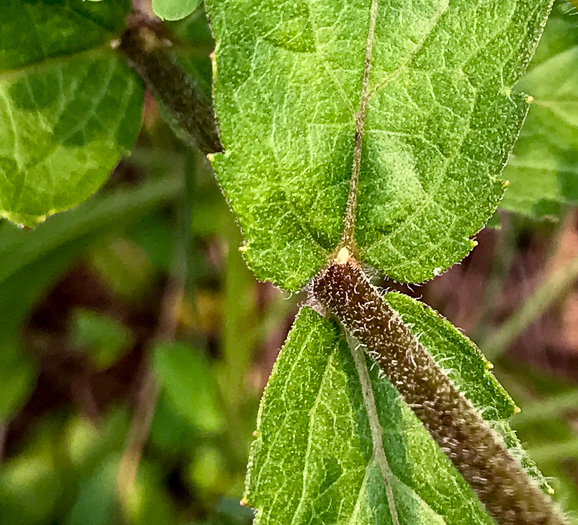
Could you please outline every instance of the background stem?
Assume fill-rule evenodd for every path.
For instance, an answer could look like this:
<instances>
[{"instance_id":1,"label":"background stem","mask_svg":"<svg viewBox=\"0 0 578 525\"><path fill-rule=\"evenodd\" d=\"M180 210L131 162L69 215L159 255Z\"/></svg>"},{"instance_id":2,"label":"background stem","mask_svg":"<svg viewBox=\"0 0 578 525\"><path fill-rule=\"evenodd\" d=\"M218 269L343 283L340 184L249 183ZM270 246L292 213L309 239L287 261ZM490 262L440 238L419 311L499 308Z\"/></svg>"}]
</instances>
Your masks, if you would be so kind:
<instances>
[{"instance_id":1,"label":"background stem","mask_svg":"<svg viewBox=\"0 0 578 525\"><path fill-rule=\"evenodd\" d=\"M136 402L132 424L129 430L125 447L120 463L117 478L117 487L122 502L126 503L129 496L135 485L138 468L149 433L156 407L160 389L147 357L143 363L142 381ZM163 341L174 341L177 335L179 308L183 301L187 282L187 255L190 242L190 206L187 198L188 192L184 191L177 207L177 225L175 235L175 245L171 269L167 284L163 295L160 314L152 346Z\"/></svg>"},{"instance_id":2,"label":"background stem","mask_svg":"<svg viewBox=\"0 0 578 525\"><path fill-rule=\"evenodd\" d=\"M143 79L158 101L163 105L178 128L183 131L187 142L197 146L205 154L223 151L212 106L192 79L175 60L170 49L171 42L158 34L153 23L141 17L135 17L136 23L129 24L129 28L122 36L120 48L128 58L129 64Z\"/></svg>"},{"instance_id":3,"label":"background stem","mask_svg":"<svg viewBox=\"0 0 578 525\"><path fill-rule=\"evenodd\" d=\"M501 325L482 345L488 359L494 359L506 350L532 322L536 319L556 301L564 295L578 278L578 258L574 258L566 267L554 271L543 280L535 291L512 316Z\"/></svg>"}]
</instances>

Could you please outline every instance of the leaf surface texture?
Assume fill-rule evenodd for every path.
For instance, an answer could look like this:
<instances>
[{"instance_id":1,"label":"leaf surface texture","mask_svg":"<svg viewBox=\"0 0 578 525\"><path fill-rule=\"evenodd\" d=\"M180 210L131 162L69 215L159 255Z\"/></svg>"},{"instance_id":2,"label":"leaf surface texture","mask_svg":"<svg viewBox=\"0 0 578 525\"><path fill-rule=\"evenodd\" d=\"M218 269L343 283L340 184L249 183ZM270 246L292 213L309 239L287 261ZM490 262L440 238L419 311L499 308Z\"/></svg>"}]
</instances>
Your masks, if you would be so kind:
<instances>
[{"instance_id":1,"label":"leaf surface texture","mask_svg":"<svg viewBox=\"0 0 578 525\"><path fill-rule=\"evenodd\" d=\"M538 39L551 0L483 1L461 0L312 0L250 1L208 0L206 4L217 40L215 86L216 109L225 153L214 156L213 167L246 236L246 259L258 277L290 290L301 288L321 267L342 238L350 183L356 178L355 238L358 257L398 281L419 282L430 279L463 258L472 248L471 238L491 216L504 192L499 176L520 129L527 110L525 97L511 89L522 73Z\"/></svg>"},{"instance_id":2,"label":"leaf surface texture","mask_svg":"<svg viewBox=\"0 0 578 525\"><path fill-rule=\"evenodd\" d=\"M247 484L246 500L257 509L257 524L392 523L390 504L395 506L399 524L470 524L493 523L470 488L391 384L368 359L377 414L370 414L364 404L360 381L347 341L338 325L305 307L301 311L275 365L262 401L258 422L257 437L252 448ZM399 311L441 366L452 369L451 379L506 439L507 446L515 447L525 468L547 491L548 485L532 463L519 448L519 442L505 420L514 410L514 403L488 371L487 363L475 346L439 315L412 299L396 294L388 294L387 301ZM389 474L385 476L393 494L392 499L387 498L386 484L372 438L369 417L377 417Z\"/></svg>"},{"instance_id":3,"label":"leaf surface texture","mask_svg":"<svg viewBox=\"0 0 578 525\"><path fill-rule=\"evenodd\" d=\"M0 5L0 38L2 45L0 52L0 215L25 226L33 226L53 213L67 209L85 200L102 185L121 156L130 150L140 129L143 93L141 84L109 43L122 32L130 4L127 0L111 0L96 3L77 0L7 0Z\"/></svg>"}]
</instances>

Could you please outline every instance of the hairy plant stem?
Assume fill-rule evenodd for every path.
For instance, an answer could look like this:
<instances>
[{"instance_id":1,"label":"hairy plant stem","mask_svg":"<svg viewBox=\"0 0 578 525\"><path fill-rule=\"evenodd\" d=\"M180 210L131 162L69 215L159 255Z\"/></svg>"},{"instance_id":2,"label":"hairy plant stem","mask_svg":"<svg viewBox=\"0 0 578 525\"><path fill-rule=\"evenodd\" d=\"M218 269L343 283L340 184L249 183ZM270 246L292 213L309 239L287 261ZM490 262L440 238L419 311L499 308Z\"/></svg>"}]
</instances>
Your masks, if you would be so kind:
<instances>
[{"instance_id":1,"label":"hairy plant stem","mask_svg":"<svg viewBox=\"0 0 578 525\"><path fill-rule=\"evenodd\" d=\"M211 102L202 93L192 79L175 60L170 48L171 43L160 34L150 20L135 16L121 39L120 50L127 56L129 64L143 79L147 86L164 106L170 117L184 134L189 145L197 145L204 154L223 151Z\"/></svg>"},{"instance_id":2,"label":"hairy plant stem","mask_svg":"<svg viewBox=\"0 0 578 525\"><path fill-rule=\"evenodd\" d=\"M431 356L412 334L395 311L389 307L368 280L359 265L345 253L340 252L339 257L314 280L313 289L314 296L339 319L346 330L363 344L444 452L474 490L491 515L502 525L557 525L565 523L553 504L502 445L498 437L483 420L478 411L458 391L437 365Z\"/></svg>"}]
</instances>

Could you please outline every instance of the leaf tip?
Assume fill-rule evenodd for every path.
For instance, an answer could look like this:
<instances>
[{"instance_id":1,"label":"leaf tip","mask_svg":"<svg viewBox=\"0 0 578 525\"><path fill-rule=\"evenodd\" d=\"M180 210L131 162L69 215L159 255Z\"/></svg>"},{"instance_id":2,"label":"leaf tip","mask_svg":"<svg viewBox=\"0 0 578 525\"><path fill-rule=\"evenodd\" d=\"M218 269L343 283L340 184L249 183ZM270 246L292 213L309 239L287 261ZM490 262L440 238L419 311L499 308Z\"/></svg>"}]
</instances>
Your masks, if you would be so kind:
<instances>
[{"instance_id":1,"label":"leaf tip","mask_svg":"<svg viewBox=\"0 0 578 525\"><path fill-rule=\"evenodd\" d=\"M494 364L488 361L486 364L486 369L488 370L492 370L494 368Z\"/></svg>"},{"instance_id":2,"label":"leaf tip","mask_svg":"<svg viewBox=\"0 0 578 525\"><path fill-rule=\"evenodd\" d=\"M514 413L517 414L521 412L520 406L519 408L516 404L514 407Z\"/></svg>"},{"instance_id":3,"label":"leaf tip","mask_svg":"<svg viewBox=\"0 0 578 525\"><path fill-rule=\"evenodd\" d=\"M525 102L528 104L532 104L534 101L534 97L530 95L527 95L525 99Z\"/></svg>"},{"instance_id":4,"label":"leaf tip","mask_svg":"<svg viewBox=\"0 0 578 525\"><path fill-rule=\"evenodd\" d=\"M246 498L242 498L239 503L242 507L248 506L248 500Z\"/></svg>"},{"instance_id":5,"label":"leaf tip","mask_svg":"<svg viewBox=\"0 0 578 525\"><path fill-rule=\"evenodd\" d=\"M505 180L502 185L504 189L508 187L509 187L510 183L510 181L509 180Z\"/></svg>"}]
</instances>

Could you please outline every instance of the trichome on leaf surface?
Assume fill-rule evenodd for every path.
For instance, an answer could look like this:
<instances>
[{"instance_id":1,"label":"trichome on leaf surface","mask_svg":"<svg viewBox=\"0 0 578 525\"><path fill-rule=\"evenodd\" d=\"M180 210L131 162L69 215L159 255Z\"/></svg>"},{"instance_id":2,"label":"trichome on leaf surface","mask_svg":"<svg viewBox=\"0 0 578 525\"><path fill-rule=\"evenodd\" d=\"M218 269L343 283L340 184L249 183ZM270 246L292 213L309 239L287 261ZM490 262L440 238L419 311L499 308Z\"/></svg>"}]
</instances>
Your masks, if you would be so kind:
<instances>
[{"instance_id":1,"label":"trichome on leaf surface","mask_svg":"<svg viewBox=\"0 0 578 525\"><path fill-rule=\"evenodd\" d=\"M504 195L506 184L499 178L522 126L532 98L514 89L534 53L552 4L551 0L277 0L205 0L216 43L213 63L215 115L201 89L173 55L170 32L163 25L132 14L126 28L116 23L129 9L126 0L106 0L90 6L76 0L10 1L0 8L0 15L15 33L21 9L33 10L38 24L60 17L69 21L67 36L87 33L82 46L43 36L42 57L8 52L0 56L5 89L4 114L26 122L26 132L13 129L4 142L0 203L2 216L29 226L87 197L99 186L112 161L134 141L142 98L141 81L122 63L125 58L156 96L166 116L184 138L207 155L246 240L241 250L255 275L288 291L307 290L308 296L274 368L262 402L250 460L244 501L257 509L256 523L441 523L560 524L566 522L547 494L551 490L506 423L517 407L489 372L489 364L467 338L432 310L401 294L380 294L366 276L368 266L399 282L419 283L439 275L464 258L476 244L471 238L487 223ZM153 3L163 18L178 18L196 7L197 1ZM36 157L25 150L23 138L45 144ZM107 81L88 84L96 93L82 94L86 79L95 76ZM114 140L101 121L110 122L116 130ZM108 91L119 82L127 85L123 93ZM21 80L19 71L33 66L33 73ZM63 103L66 89L74 91L72 102ZM71 154L77 159L74 169L67 169ZM56 92L54 97L42 92L47 85ZM67 183L80 189L69 196ZM72 123L79 111L87 118Z\"/></svg>"}]
</instances>

